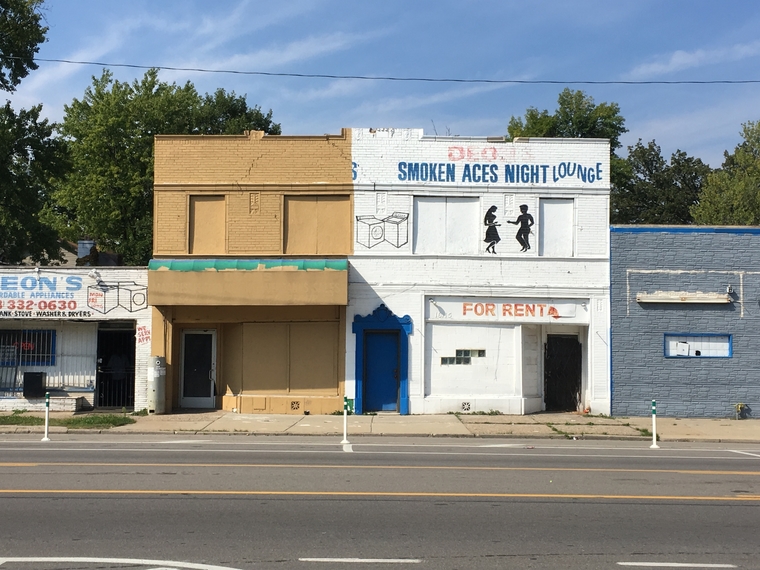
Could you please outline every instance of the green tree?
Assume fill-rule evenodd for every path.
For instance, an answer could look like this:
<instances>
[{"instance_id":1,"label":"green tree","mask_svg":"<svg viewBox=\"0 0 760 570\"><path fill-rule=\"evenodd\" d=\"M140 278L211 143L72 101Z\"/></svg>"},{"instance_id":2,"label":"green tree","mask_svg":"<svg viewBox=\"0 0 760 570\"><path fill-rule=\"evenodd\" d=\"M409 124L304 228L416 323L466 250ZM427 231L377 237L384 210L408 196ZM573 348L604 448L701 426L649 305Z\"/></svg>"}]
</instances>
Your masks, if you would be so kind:
<instances>
[{"instance_id":1,"label":"green tree","mask_svg":"<svg viewBox=\"0 0 760 570\"><path fill-rule=\"evenodd\" d=\"M722 168L713 172L708 176L699 198L699 202L692 207L691 212L696 223L715 225L760 225L760 122L750 121L742 125L742 136L744 140L736 147L733 153L725 152Z\"/></svg>"},{"instance_id":2,"label":"green tree","mask_svg":"<svg viewBox=\"0 0 760 570\"><path fill-rule=\"evenodd\" d=\"M625 120L620 114L620 109L617 103L595 103L593 98L582 91L566 88L558 95L558 107L552 115L546 110L540 111L533 107L527 109L524 118L512 116L508 126L508 140L520 137L602 138L610 139L611 155L610 177L612 186L618 186L626 180L626 167L623 160L617 156L616 151L621 147L620 136L628 130L624 127Z\"/></svg>"},{"instance_id":3,"label":"green tree","mask_svg":"<svg viewBox=\"0 0 760 570\"><path fill-rule=\"evenodd\" d=\"M34 60L34 55L39 51L39 44L44 42L48 28L42 25L42 15L40 11L45 0L0 0L0 89L7 91L12 91L28 73L38 67Z\"/></svg>"},{"instance_id":4,"label":"green tree","mask_svg":"<svg viewBox=\"0 0 760 570\"><path fill-rule=\"evenodd\" d=\"M157 70L148 70L142 79L129 83L116 81L107 70L87 88L83 98L65 106L65 115L61 130L69 146L72 168L58 184L53 196L55 204L48 213L63 236L73 241L86 236L95 239L100 247L121 254L127 265L146 265L152 253L153 174L153 136L157 134L239 134L246 130L262 130L270 134L280 134L280 125L272 122L272 113L263 114L258 106L248 107L245 98L219 89L212 95L199 95L190 81L181 86L160 81Z\"/></svg>"},{"instance_id":5,"label":"green tree","mask_svg":"<svg viewBox=\"0 0 760 570\"><path fill-rule=\"evenodd\" d=\"M61 174L65 166L61 141L53 136L53 126L46 120L40 120L41 105L28 110L21 110L17 115L8 102L0 110L0 264L20 264L28 256L32 261L44 264L61 259L58 236L54 229L40 219L40 213L49 198L50 182L53 177Z\"/></svg>"},{"instance_id":6,"label":"green tree","mask_svg":"<svg viewBox=\"0 0 760 570\"><path fill-rule=\"evenodd\" d=\"M621 184L612 188L611 195L611 223L622 224L690 224L694 221L689 209L698 202L699 193L711 169L699 159L691 157L679 150L672 154L669 165L662 156L660 147L653 140L645 146L640 139L635 146L628 147L628 156L625 162L627 172Z\"/></svg>"}]
</instances>

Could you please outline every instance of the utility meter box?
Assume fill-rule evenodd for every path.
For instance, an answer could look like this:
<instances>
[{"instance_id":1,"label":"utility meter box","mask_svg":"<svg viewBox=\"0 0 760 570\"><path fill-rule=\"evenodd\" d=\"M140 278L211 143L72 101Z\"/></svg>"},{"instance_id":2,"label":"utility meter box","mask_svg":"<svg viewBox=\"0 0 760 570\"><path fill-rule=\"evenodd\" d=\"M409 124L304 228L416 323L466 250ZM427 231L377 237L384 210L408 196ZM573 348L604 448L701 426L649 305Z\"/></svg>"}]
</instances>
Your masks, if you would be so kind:
<instances>
[{"instance_id":1,"label":"utility meter box","mask_svg":"<svg viewBox=\"0 0 760 570\"><path fill-rule=\"evenodd\" d=\"M163 357L151 356L148 368L148 413L161 414L165 413L166 374L166 359Z\"/></svg>"}]
</instances>

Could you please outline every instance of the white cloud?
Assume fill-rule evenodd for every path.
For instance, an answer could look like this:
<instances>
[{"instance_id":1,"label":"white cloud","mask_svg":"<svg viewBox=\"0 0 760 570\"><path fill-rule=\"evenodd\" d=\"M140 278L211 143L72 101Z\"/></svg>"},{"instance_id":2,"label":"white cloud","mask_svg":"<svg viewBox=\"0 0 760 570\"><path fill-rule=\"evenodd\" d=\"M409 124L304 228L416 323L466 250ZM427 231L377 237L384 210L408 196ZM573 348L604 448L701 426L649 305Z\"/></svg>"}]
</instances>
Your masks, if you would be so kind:
<instances>
[{"instance_id":1,"label":"white cloud","mask_svg":"<svg viewBox=\"0 0 760 570\"><path fill-rule=\"evenodd\" d=\"M379 100L365 103L361 108L365 111L377 113L402 112L411 109L420 108L443 103L447 103L458 100L471 97L479 94L506 88L509 85L503 84L487 84L464 88L450 89L445 91L441 91L428 95L415 95L398 98L379 99Z\"/></svg>"},{"instance_id":2,"label":"white cloud","mask_svg":"<svg viewBox=\"0 0 760 570\"><path fill-rule=\"evenodd\" d=\"M760 55L760 41L753 42L709 50L700 49L691 52L679 50L669 55L661 57L656 61L639 65L629 72L626 77L630 79L640 79L665 75L671 73L704 66L738 61Z\"/></svg>"}]
</instances>

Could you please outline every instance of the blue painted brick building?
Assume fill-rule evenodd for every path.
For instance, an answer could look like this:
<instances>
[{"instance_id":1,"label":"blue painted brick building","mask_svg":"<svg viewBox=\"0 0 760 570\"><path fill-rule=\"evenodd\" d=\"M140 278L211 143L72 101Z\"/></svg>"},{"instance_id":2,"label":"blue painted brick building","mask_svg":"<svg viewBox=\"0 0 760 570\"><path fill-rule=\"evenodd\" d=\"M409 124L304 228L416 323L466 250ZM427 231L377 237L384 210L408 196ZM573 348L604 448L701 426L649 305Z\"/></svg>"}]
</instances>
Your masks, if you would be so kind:
<instances>
[{"instance_id":1,"label":"blue painted brick building","mask_svg":"<svg viewBox=\"0 0 760 570\"><path fill-rule=\"evenodd\" d=\"M736 403L746 403L760 415L760 228L687 226L611 226L611 327L612 415L649 416L652 398L657 401L658 415L677 417L733 417Z\"/></svg>"}]
</instances>

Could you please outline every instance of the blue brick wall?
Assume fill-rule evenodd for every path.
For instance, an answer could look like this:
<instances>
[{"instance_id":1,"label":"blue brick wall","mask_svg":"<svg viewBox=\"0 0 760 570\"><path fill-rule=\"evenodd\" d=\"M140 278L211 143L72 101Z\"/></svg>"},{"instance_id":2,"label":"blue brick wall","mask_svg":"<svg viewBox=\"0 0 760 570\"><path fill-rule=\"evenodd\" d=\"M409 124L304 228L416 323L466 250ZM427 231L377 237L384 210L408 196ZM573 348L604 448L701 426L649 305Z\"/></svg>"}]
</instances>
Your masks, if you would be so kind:
<instances>
[{"instance_id":1,"label":"blue brick wall","mask_svg":"<svg viewBox=\"0 0 760 570\"><path fill-rule=\"evenodd\" d=\"M760 228L717 228L613 226L611 234L611 306L612 414L619 416L643 416L651 414L651 399L657 400L657 415L676 417L734 417L734 403L747 403L760 418ZM708 333L732 335L733 356L729 358L664 358L664 337L666 333ZM732 304L636 303L636 294L672 291L725 293L728 285L733 287Z\"/></svg>"}]
</instances>

